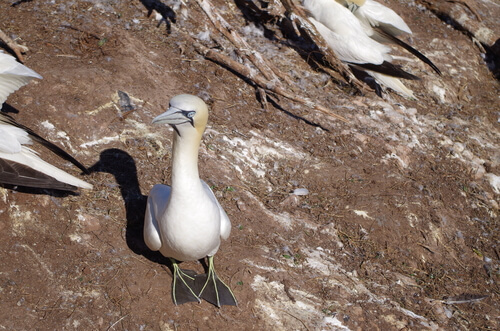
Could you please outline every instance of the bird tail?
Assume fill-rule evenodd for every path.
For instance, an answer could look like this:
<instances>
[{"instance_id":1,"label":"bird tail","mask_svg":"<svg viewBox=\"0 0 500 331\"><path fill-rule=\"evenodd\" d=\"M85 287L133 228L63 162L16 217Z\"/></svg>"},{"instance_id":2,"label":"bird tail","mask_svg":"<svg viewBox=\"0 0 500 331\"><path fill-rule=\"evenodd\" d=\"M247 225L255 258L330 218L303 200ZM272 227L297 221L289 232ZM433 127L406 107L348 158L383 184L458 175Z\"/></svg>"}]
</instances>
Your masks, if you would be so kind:
<instances>
[{"instance_id":1,"label":"bird tail","mask_svg":"<svg viewBox=\"0 0 500 331\"><path fill-rule=\"evenodd\" d=\"M369 75L373 76L378 83L385 86L390 88L406 97L413 99L416 99L415 95L414 97L413 91L408 88L402 83L400 79L393 77L381 73L370 71L366 71L370 74Z\"/></svg>"},{"instance_id":2,"label":"bird tail","mask_svg":"<svg viewBox=\"0 0 500 331\"><path fill-rule=\"evenodd\" d=\"M59 181L52 177L24 165L23 164L0 158L0 182L2 186L7 185L30 187L37 188L69 191L73 191L77 189L77 187Z\"/></svg>"},{"instance_id":3,"label":"bird tail","mask_svg":"<svg viewBox=\"0 0 500 331\"><path fill-rule=\"evenodd\" d=\"M405 71L399 66L385 60L382 64L365 63L357 64L350 64L355 65L364 69L364 70L376 72L388 76L405 79L412 80L420 80L420 78L410 73Z\"/></svg>"},{"instance_id":4,"label":"bird tail","mask_svg":"<svg viewBox=\"0 0 500 331\"><path fill-rule=\"evenodd\" d=\"M54 178L59 181L70 185L87 189L91 189L94 187L92 185L71 175L64 171L46 162L36 155L36 153L23 145L21 153L10 154L8 153L0 153L0 158L8 160L22 164L42 173L49 176Z\"/></svg>"}]
</instances>

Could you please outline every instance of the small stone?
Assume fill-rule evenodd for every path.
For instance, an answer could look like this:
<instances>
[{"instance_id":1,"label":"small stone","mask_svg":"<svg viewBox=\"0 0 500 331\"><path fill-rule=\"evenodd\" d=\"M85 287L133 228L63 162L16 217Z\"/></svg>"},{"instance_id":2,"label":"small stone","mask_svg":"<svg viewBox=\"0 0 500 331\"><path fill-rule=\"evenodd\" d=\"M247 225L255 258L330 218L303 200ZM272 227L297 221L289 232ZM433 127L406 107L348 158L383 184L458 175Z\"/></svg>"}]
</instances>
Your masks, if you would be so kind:
<instances>
[{"instance_id":1,"label":"small stone","mask_svg":"<svg viewBox=\"0 0 500 331\"><path fill-rule=\"evenodd\" d=\"M304 196L309 194L309 191L305 188L298 188L293 191L294 196L295 195L300 196Z\"/></svg>"}]
</instances>

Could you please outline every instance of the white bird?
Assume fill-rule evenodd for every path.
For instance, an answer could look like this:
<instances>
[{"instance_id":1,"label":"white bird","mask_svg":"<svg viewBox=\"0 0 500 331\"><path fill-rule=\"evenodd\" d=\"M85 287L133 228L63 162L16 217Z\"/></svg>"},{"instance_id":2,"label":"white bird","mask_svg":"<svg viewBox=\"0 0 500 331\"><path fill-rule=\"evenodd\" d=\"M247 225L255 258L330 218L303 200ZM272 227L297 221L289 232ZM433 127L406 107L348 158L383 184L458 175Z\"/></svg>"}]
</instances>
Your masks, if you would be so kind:
<instances>
[{"instance_id":1,"label":"white bird","mask_svg":"<svg viewBox=\"0 0 500 331\"><path fill-rule=\"evenodd\" d=\"M397 37L404 34L412 34L411 30L404 20L393 10L373 0L335 0L339 3L350 9L353 14L357 17L368 35L375 40L384 43L392 43L400 45L428 65L440 76L441 72L435 64L423 54Z\"/></svg>"},{"instance_id":2,"label":"white bird","mask_svg":"<svg viewBox=\"0 0 500 331\"><path fill-rule=\"evenodd\" d=\"M231 229L230 220L207 184L199 178L198 165L198 151L208 118L208 109L204 101L195 96L185 94L172 97L168 110L154 119L152 123L166 123L174 127L171 186L158 184L153 187L149 195L146 210L144 226L144 240L149 248L171 259L173 270L172 298L176 305L192 301L198 301L202 298L218 306L225 305L237 305L235 297L229 288L217 276L214 269L213 258L219 248L221 240L229 237ZM208 256L208 270L206 274L193 276L185 273L178 267L178 261L193 261L203 259Z\"/></svg>"},{"instance_id":3,"label":"white bird","mask_svg":"<svg viewBox=\"0 0 500 331\"><path fill-rule=\"evenodd\" d=\"M357 17L347 8L334 0L303 0L302 4L311 17L310 20L329 46L341 60L349 64L355 74L376 90L377 94L381 95L379 84L389 87L407 97L414 98L413 92L402 83L399 78L418 80L419 78L399 68L391 63L393 57L389 54L391 48L382 44L370 36L366 29Z\"/></svg>"},{"instance_id":4,"label":"white bird","mask_svg":"<svg viewBox=\"0 0 500 331\"><path fill-rule=\"evenodd\" d=\"M57 146L41 137L30 129L18 123L10 116L4 113L0 113L0 183L10 185L75 191L76 187L91 189L92 185L69 174L42 160L35 151L26 146L36 141L66 160L70 161L87 174L87 169L70 155ZM32 70L16 61L13 57L0 51L0 110L8 95L27 84L32 78L43 78Z\"/></svg>"}]
</instances>

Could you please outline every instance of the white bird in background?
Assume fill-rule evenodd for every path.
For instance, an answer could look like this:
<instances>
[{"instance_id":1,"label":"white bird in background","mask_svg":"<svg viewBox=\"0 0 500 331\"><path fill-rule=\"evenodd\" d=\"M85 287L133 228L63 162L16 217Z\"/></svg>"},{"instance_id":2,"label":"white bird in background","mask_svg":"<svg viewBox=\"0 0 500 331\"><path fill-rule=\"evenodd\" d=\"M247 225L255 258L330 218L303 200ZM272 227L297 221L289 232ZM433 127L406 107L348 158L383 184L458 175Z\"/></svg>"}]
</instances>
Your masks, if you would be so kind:
<instances>
[{"instance_id":1,"label":"white bird in background","mask_svg":"<svg viewBox=\"0 0 500 331\"><path fill-rule=\"evenodd\" d=\"M392 43L400 45L428 65L440 76L441 72L437 66L423 54L397 37L404 34L412 34L411 30L404 20L395 12L391 9L373 0L335 0L348 8L358 18L368 35L375 40L384 43Z\"/></svg>"},{"instance_id":2,"label":"white bird in background","mask_svg":"<svg viewBox=\"0 0 500 331\"><path fill-rule=\"evenodd\" d=\"M92 185L69 174L42 160L35 151L26 146L31 144L35 141L41 144L64 159L71 162L83 171L89 173L87 169L70 155L57 146L41 137L30 129L16 122L11 116L0 112L0 183L9 185L73 191L78 187L92 189ZM0 109L10 93L14 92L34 78L42 78L38 73L19 63L11 56L0 51Z\"/></svg>"},{"instance_id":3,"label":"white bird in background","mask_svg":"<svg viewBox=\"0 0 500 331\"><path fill-rule=\"evenodd\" d=\"M214 268L213 257L218 250L221 240L229 237L231 229L229 218L206 183L199 178L198 165L198 151L208 118L208 109L204 101L195 96L184 94L172 97L168 110L154 119L152 123L166 123L174 127L171 186L158 184L153 187L148 198L144 226L144 240L150 249L170 258L173 268L172 298L176 305L192 301L200 302L200 297L219 307L223 305L237 305L235 297L229 288L217 276ZM179 268L178 261L193 261L203 259L208 256L208 270L206 274L198 275L187 274Z\"/></svg>"},{"instance_id":4,"label":"white bird in background","mask_svg":"<svg viewBox=\"0 0 500 331\"><path fill-rule=\"evenodd\" d=\"M414 80L418 80L419 78L405 71L391 63L393 59L389 53L391 48L379 42L385 38L391 38L392 29L387 28L388 33L380 29L381 33L376 31L375 19L359 19L345 6L334 0L303 0L302 4L311 17L310 20L327 43L341 60L349 64L356 76L364 81L370 86L381 96L380 84L386 86L407 97L414 98L413 92L402 83L399 78ZM379 16L378 26L392 26L388 23L379 23L383 21ZM357 14L361 17L370 17L365 11ZM353 1L340 1L347 5ZM402 28L401 23L397 23L397 29ZM358 11L360 7L350 6Z\"/></svg>"}]
</instances>

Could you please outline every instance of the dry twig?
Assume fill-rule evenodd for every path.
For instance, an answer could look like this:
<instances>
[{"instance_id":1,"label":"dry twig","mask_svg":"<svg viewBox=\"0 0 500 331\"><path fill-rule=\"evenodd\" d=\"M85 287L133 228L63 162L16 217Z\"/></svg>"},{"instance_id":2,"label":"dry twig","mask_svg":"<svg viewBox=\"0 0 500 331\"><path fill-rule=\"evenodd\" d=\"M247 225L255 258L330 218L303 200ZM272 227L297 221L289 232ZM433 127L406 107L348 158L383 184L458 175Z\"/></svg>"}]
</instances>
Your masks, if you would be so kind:
<instances>
[{"instance_id":1,"label":"dry twig","mask_svg":"<svg viewBox=\"0 0 500 331\"><path fill-rule=\"evenodd\" d=\"M193 40L193 45L198 52L208 59L223 65L233 70L242 76L247 78L257 86L267 92L271 92L319 111L322 113L348 123L347 119L320 105L316 104L307 98L298 95L295 90L293 81L287 76L274 67L247 43L237 32L217 11L216 7L212 5L209 0L195 0L209 18L217 30L229 40L241 54L251 62L258 70L258 72L253 69L242 64L219 52L209 48ZM186 32L183 32L190 38L192 37ZM286 83L286 87L284 86L282 80Z\"/></svg>"},{"instance_id":2,"label":"dry twig","mask_svg":"<svg viewBox=\"0 0 500 331\"><path fill-rule=\"evenodd\" d=\"M347 119L320 105L316 104L307 98L302 97L292 92L288 91L280 85L274 84L263 77L255 73L248 67L214 50L208 48L196 42L192 42L194 46L200 54L213 61L224 65L230 68L242 76L248 78L255 84L263 89L282 96L286 98L303 104L309 107L319 111L327 115L338 119L344 122L349 123Z\"/></svg>"},{"instance_id":3,"label":"dry twig","mask_svg":"<svg viewBox=\"0 0 500 331\"><path fill-rule=\"evenodd\" d=\"M1 30L0 31L0 40L1 40L15 53L17 57L20 62L24 62L24 58L21 52L25 52L29 49L25 46L19 45L6 34Z\"/></svg>"},{"instance_id":4,"label":"dry twig","mask_svg":"<svg viewBox=\"0 0 500 331\"><path fill-rule=\"evenodd\" d=\"M248 58L251 62L267 79L271 81L275 80L279 82L278 77L285 81L288 85L293 86L292 80L285 74L276 69L265 59L258 52L254 51L251 47L230 25L221 15L213 11L214 6L210 2L209 0L196 0L198 4L202 9L220 33L221 33L235 46L237 51L241 53Z\"/></svg>"}]
</instances>

